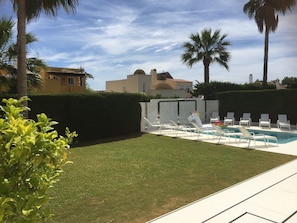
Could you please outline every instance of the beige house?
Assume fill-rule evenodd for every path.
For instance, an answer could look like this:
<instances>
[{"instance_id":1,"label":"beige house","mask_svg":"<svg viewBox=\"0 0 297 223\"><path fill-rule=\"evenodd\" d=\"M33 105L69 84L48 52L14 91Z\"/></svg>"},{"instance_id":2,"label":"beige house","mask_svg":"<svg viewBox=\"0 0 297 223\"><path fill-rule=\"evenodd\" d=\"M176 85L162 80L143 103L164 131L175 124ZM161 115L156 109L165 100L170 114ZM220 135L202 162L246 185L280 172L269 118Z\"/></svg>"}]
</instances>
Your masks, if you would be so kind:
<instances>
[{"instance_id":1,"label":"beige house","mask_svg":"<svg viewBox=\"0 0 297 223\"><path fill-rule=\"evenodd\" d=\"M69 68L46 67L46 69L40 69L40 76L42 80L42 86L39 88L30 88L28 89L31 94L49 94L72 93L82 93L86 92L86 83L87 73L81 68L79 69ZM9 88L5 81L7 78L11 78L5 70L0 70L0 92L8 92ZM27 70L27 74L32 73Z\"/></svg>"},{"instance_id":2,"label":"beige house","mask_svg":"<svg viewBox=\"0 0 297 223\"><path fill-rule=\"evenodd\" d=\"M43 83L41 88L39 89L32 89L31 93L40 94L48 94L71 93L82 93L86 92L86 74L84 70L85 69L63 68L51 67L47 67L46 70L42 69L40 73L42 80Z\"/></svg>"},{"instance_id":3,"label":"beige house","mask_svg":"<svg viewBox=\"0 0 297 223\"><path fill-rule=\"evenodd\" d=\"M193 82L179 79L174 79L169 72L165 72L157 73L156 69L151 70L150 74L146 74L142 69L138 69L132 74L127 76L127 79L110 81L106 81L106 92L118 92L137 93L141 92L153 96L160 95L163 97L191 97L190 93L192 89L192 83Z\"/></svg>"}]
</instances>

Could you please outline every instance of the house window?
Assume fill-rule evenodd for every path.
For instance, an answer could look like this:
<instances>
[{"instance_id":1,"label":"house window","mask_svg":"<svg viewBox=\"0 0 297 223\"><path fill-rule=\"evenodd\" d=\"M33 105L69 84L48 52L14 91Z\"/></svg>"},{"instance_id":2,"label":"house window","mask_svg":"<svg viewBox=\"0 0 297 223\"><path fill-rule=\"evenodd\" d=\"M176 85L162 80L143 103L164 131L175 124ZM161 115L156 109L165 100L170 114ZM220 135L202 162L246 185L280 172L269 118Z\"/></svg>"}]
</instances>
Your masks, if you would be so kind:
<instances>
[{"instance_id":1,"label":"house window","mask_svg":"<svg viewBox=\"0 0 297 223\"><path fill-rule=\"evenodd\" d=\"M83 86L83 77L78 77L78 82L79 86Z\"/></svg>"},{"instance_id":2,"label":"house window","mask_svg":"<svg viewBox=\"0 0 297 223\"><path fill-rule=\"evenodd\" d=\"M69 77L68 80L68 85L74 85L74 79L71 77Z\"/></svg>"}]
</instances>

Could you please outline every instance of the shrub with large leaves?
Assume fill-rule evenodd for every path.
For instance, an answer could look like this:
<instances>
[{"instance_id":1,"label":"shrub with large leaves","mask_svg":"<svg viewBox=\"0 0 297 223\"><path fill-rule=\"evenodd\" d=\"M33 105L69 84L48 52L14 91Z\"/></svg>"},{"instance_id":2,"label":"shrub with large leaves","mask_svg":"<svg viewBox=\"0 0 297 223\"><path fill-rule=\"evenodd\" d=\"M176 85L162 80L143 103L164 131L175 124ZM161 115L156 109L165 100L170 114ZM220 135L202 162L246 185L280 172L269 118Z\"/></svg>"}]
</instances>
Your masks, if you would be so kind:
<instances>
[{"instance_id":1,"label":"shrub with large leaves","mask_svg":"<svg viewBox=\"0 0 297 223\"><path fill-rule=\"evenodd\" d=\"M71 133L67 128L65 136L59 136L52 126L58 123L53 121L44 114L37 115L37 121L26 119L23 115L29 108L23 106L23 102L29 98L24 97L19 100L13 99L3 99L4 106L0 106L2 113L0 117L0 214L0 222L13 222L17 223L24 222L36 222L50 218L50 211L43 206L50 199L47 193L48 189L56 183L64 165L67 163L66 157L72 140L76 135L75 131Z\"/></svg>"}]
</instances>

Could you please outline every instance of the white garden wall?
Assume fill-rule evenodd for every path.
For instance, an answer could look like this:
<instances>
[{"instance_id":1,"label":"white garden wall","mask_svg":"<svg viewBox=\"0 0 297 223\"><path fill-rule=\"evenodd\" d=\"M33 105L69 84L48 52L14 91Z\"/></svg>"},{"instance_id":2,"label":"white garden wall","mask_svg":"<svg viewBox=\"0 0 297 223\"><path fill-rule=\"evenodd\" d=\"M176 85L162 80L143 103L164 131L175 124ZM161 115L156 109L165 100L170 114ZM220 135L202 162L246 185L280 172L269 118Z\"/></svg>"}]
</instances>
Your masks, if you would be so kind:
<instances>
[{"instance_id":1,"label":"white garden wall","mask_svg":"<svg viewBox=\"0 0 297 223\"><path fill-rule=\"evenodd\" d=\"M141 102L142 113L141 124L141 130L143 130L144 124L143 117L147 117L151 122L160 120L161 123L170 123L170 119L180 124L188 124L188 119L187 119L191 112L195 111L199 111L201 114L201 119L203 123L208 123L211 115L211 112L215 111L219 112L219 104L218 100L201 100L197 98L187 98L183 99L153 99L149 102Z\"/></svg>"}]
</instances>

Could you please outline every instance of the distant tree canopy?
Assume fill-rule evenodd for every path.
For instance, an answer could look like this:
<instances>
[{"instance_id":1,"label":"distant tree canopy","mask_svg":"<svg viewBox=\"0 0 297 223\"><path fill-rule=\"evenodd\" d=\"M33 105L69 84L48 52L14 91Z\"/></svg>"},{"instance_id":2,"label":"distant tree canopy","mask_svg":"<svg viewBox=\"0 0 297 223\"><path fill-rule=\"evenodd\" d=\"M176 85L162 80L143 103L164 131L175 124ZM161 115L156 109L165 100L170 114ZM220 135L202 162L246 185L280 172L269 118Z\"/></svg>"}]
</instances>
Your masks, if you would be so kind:
<instances>
[{"instance_id":1,"label":"distant tree canopy","mask_svg":"<svg viewBox=\"0 0 297 223\"><path fill-rule=\"evenodd\" d=\"M261 83L243 84L239 84L224 82L219 82L201 83L197 81L196 80L196 84L194 86L193 93L194 91L193 96L198 97L199 95L203 95L205 99L216 99L216 94L219 92L229 91L246 90L263 90L262 85ZM271 84L270 84L266 87L270 89L275 89L275 85Z\"/></svg>"},{"instance_id":2,"label":"distant tree canopy","mask_svg":"<svg viewBox=\"0 0 297 223\"><path fill-rule=\"evenodd\" d=\"M297 88L297 77L286 77L282 80L281 84L282 82L282 85L287 85L287 88Z\"/></svg>"}]
</instances>

